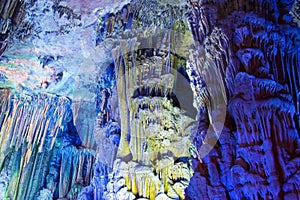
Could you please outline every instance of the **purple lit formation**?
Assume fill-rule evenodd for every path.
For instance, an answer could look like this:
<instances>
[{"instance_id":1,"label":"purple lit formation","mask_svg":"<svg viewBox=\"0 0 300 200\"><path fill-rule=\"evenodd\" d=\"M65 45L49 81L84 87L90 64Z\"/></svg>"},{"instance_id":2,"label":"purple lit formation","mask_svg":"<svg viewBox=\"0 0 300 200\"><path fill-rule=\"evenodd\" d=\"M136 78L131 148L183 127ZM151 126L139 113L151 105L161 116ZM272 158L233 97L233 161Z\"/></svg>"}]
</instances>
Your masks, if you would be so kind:
<instances>
[{"instance_id":1,"label":"purple lit formation","mask_svg":"<svg viewBox=\"0 0 300 200\"><path fill-rule=\"evenodd\" d=\"M239 200L300 200L300 28L300 0L284 0L110 0L1 0L0 5L0 200L156 200L222 200L226 199Z\"/></svg>"}]
</instances>

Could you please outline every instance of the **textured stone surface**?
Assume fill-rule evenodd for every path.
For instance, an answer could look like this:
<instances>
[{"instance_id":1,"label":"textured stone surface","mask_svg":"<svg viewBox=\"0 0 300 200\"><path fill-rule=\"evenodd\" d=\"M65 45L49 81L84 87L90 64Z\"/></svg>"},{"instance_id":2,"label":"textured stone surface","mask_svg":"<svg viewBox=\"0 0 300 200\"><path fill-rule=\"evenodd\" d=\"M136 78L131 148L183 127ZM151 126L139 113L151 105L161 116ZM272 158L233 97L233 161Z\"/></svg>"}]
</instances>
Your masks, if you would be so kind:
<instances>
[{"instance_id":1,"label":"textured stone surface","mask_svg":"<svg viewBox=\"0 0 300 200\"><path fill-rule=\"evenodd\" d=\"M179 74L176 70L180 68L180 62L173 62L177 59L175 55L165 54L162 49L152 55L153 49L149 49L149 55L146 50L144 58L141 54L144 50L135 50L135 43L139 43L142 38L134 37L127 40L120 41L120 45L113 49L113 54L116 67L118 98L121 120L121 136L120 145L118 153L119 160L115 163L113 180L125 179L124 186L127 187L113 192L116 193L116 197L125 195L124 191L129 191L137 196L151 199L155 199L157 195L164 193L170 198L180 199L184 198L184 189L187 185L192 174L190 162L190 153L193 148L189 139L190 128L189 127L193 120L181 112L178 104L178 100L172 97L176 79ZM168 42L158 40L156 45L168 46ZM149 38L145 38L143 42L149 42ZM168 59L172 60L172 64L168 64ZM138 59L131 59L132 56ZM146 44L144 47L150 46Z\"/></svg>"},{"instance_id":2,"label":"textured stone surface","mask_svg":"<svg viewBox=\"0 0 300 200\"><path fill-rule=\"evenodd\" d=\"M14 95L9 89L0 89L1 98L0 102L1 108L0 117L2 124L0 129L1 153L0 160L3 177L3 183L6 187L4 193L0 193L6 198L15 199L48 199L69 197L76 198L80 190L79 188L89 184L93 173L92 169L94 161L94 152L87 149L80 149L81 142L73 124L72 112L70 102L68 98L47 94L19 96Z\"/></svg>"},{"instance_id":3,"label":"textured stone surface","mask_svg":"<svg viewBox=\"0 0 300 200\"><path fill-rule=\"evenodd\" d=\"M0 89L0 110L0 199L122 199L299 199L300 166L299 127L299 84L299 0L249 0L186 0L137 0L127 1L36 0L30 1L2 0L0 6Z\"/></svg>"},{"instance_id":4,"label":"textured stone surface","mask_svg":"<svg viewBox=\"0 0 300 200\"><path fill-rule=\"evenodd\" d=\"M103 13L115 8L122 7L126 2L115 1L115 6L105 4L104 2L95 1L85 4L81 1L55 1L36 0L32 1L24 1L22 8L22 17L10 32L6 43L9 43L7 50L1 57L0 71L11 81L10 87L12 87L19 91L34 92L48 92L70 97L74 100L83 101L94 101L96 90L96 73L103 64L112 59L109 55L111 51L104 46L96 46L96 37L95 24L97 24L98 19ZM82 11L78 7L80 3L87 6L82 7ZM19 1L6 1L9 2L21 2Z\"/></svg>"},{"instance_id":5,"label":"textured stone surface","mask_svg":"<svg viewBox=\"0 0 300 200\"><path fill-rule=\"evenodd\" d=\"M299 29L288 14L294 2L290 1L221 1L217 2L209 1L191 1L189 16L190 26L196 43L194 56L191 60L190 76L193 80L195 91L199 91L196 96L201 114L197 132L194 136L199 151L205 144L204 136L209 133L214 123L211 116L212 104L207 102L215 102L214 95L219 94L218 98L228 103L225 108L228 113L222 133L217 144L207 156L203 158L203 163L194 162L195 174L192 178L189 186L186 191L187 199L295 199L299 198L299 189L297 189L299 174L299 168L294 165L299 156L299 96ZM220 75L219 79L222 90L205 95L211 86L202 82L213 80L210 76L212 72ZM207 63L206 65L196 63L200 54ZM295 166L291 171L290 165Z\"/></svg>"},{"instance_id":6,"label":"textured stone surface","mask_svg":"<svg viewBox=\"0 0 300 200\"><path fill-rule=\"evenodd\" d=\"M0 2L0 57L6 49L12 45L12 39L13 39L17 29L18 29L24 18L26 6L23 1L13 0L4 0Z\"/></svg>"}]
</instances>

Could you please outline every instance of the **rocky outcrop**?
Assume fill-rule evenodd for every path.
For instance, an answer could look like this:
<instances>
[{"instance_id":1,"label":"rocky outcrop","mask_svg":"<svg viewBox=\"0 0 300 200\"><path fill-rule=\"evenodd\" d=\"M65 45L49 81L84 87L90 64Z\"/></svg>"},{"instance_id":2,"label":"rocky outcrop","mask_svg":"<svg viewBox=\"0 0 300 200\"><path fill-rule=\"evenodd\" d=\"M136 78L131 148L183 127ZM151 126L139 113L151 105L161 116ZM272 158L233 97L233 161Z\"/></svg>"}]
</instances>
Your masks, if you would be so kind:
<instances>
[{"instance_id":1,"label":"rocky outcrop","mask_svg":"<svg viewBox=\"0 0 300 200\"><path fill-rule=\"evenodd\" d=\"M194 160L194 168L195 172L186 191L187 199L295 199L299 198L298 182L299 178L299 125L299 30L289 13L294 1L190 1L189 21L195 42L195 49L191 54L191 66L189 74L193 84L199 111L199 122L193 135L197 147L200 154L205 150L209 149L208 154L203 158L203 164ZM215 126L221 123L224 127Z\"/></svg>"}]
</instances>

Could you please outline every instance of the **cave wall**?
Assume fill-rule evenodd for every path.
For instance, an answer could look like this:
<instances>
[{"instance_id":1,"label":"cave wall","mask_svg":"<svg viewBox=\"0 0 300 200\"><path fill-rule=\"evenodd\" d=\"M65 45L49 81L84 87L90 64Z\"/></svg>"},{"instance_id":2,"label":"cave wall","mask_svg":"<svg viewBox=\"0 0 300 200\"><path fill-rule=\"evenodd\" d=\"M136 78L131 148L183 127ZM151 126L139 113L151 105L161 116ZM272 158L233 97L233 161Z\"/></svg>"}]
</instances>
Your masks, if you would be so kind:
<instances>
[{"instance_id":1,"label":"cave wall","mask_svg":"<svg viewBox=\"0 0 300 200\"><path fill-rule=\"evenodd\" d=\"M195 98L194 104L198 110L198 122L191 133L191 138L198 151L197 159L193 160L194 175L185 193L185 199L294 199L299 198L298 184L299 172L299 38L299 28L297 24L297 15L291 16L297 8L297 2L289 1L189 1L189 11L187 15L190 29L195 43L189 52L186 70L190 79ZM122 81L118 87L120 93L120 87L124 87L119 95L123 102L118 102L121 109L121 123L122 131L120 151L125 155L130 154L130 145L126 144L125 133L132 133L129 117L131 112L128 108L132 99L128 97L128 90L127 85L134 85L130 77L133 73L127 72L134 61L130 60L128 64L124 66L125 70L121 72ZM123 31L134 28L118 22L130 22L130 11L134 12L136 4L133 3L121 12L125 12L126 19L119 18L118 14L107 14L100 23L99 42ZM143 25L146 13L134 16L134 22L141 20L140 24L133 23L133 27ZM118 58L116 62L117 68L119 62ZM117 54L116 58L123 57ZM144 6L138 7L143 10ZM128 44L129 48L134 45ZM155 19L155 14L151 13ZM129 52L123 49L121 51Z\"/></svg>"},{"instance_id":2,"label":"cave wall","mask_svg":"<svg viewBox=\"0 0 300 200\"><path fill-rule=\"evenodd\" d=\"M83 187L89 184L93 175L94 151L92 150L80 148L82 142L73 123L73 117L70 99L45 93L37 95L17 95L9 89L0 89L1 98L0 101L1 108L0 116L1 126L0 130L1 152L1 181L4 185L1 188L2 199L55 199L62 198L75 199Z\"/></svg>"},{"instance_id":3,"label":"cave wall","mask_svg":"<svg viewBox=\"0 0 300 200\"><path fill-rule=\"evenodd\" d=\"M195 41L195 46L192 54L190 74L193 80L193 87L199 91L196 97L201 115L196 133L192 136L201 155L205 149L212 149L203 159L203 163L195 161L194 166L195 173L186 192L186 199L299 199L299 84L299 29L289 12L293 7L294 1L189 1L190 5L189 16L190 28ZM222 112L222 102L227 102L225 113L227 112L223 129L220 135L218 135L219 128L213 125L221 121L223 116L214 113ZM212 148L208 145L214 143L209 140L212 136L211 132L215 133L214 139L218 138L217 145ZM218 81L212 78L210 74L216 74ZM203 59L202 63L197 62L198 58Z\"/></svg>"},{"instance_id":4,"label":"cave wall","mask_svg":"<svg viewBox=\"0 0 300 200\"><path fill-rule=\"evenodd\" d=\"M4 0L0 2L0 57L6 49L12 46L12 41L16 35L17 30L19 29L24 18L26 13L26 5L24 1L12 0ZM28 30L22 30L26 32ZM26 35L26 33L23 34Z\"/></svg>"},{"instance_id":5,"label":"cave wall","mask_svg":"<svg viewBox=\"0 0 300 200\"><path fill-rule=\"evenodd\" d=\"M79 82L84 86L76 100L39 91L37 95L31 90L21 93L7 89L0 89L0 153L0 198L21 199L197 199L300 199L299 188L300 177L299 120L300 99L299 86L299 1L263 1L215 0L161 1L134 1L105 14L96 15L96 20L85 25L86 10L76 10L76 5L66 1L22 1L6 0L0 2L0 55L17 40L24 41L33 34L43 48L48 41L54 50L59 37L72 38L61 44L65 48L40 54L38 58L43 70L47 69L47 58L52 58L56 68L50 76L54 87L63 77L57 82L57 72L64 70L64 77L69 76L66 86L53 91L67 91ZM67 73L75 73L82 61L99 54L106 55L93 60L104 60L93 67L81 69L95 72L96 76L86 78L81 74L76 78ZM78 66L65 61L78 56ZM79 57L74 51L81 52L80 44L87 54ZM88 41L73 42L85 35ZM75 32L82 28L86 30L77 36ZM70 44L75 46L65 56ZM0 70L0 80L7 79ZM0 61L10 62L5 55ZM24 22L25 11L30 13ZM96 98L83 99L92 94ZM100 51L104 45L107 51ZM44 26L49 22L52 26Z\"/></svg>"}]
</instances>

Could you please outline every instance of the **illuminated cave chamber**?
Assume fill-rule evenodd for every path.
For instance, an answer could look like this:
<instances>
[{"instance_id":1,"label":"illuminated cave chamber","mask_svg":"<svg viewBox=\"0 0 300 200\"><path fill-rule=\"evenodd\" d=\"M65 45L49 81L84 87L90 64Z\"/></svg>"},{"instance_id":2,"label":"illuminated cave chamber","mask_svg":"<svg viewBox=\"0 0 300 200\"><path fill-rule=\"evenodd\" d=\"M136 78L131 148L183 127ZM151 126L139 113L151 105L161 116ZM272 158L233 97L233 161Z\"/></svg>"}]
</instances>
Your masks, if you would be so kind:
<instances>
[{"instance_id":1,"label":"illuminated cave chamber","mask_svg":"<svg viewBox=\"0 0 300 200\"><path fill-rule=\"evenodd\" d=\"M299 14L299 0L293 1L253 0L249 1L237 0L215 1L210 0L164 1L149 0L107 3L96 0L82 4L82 1L48 1L42 0L30 1L4 0L0 3L0 139L0 199L84 199L185 199L189 200L208 199L300 199L299 186L300 181L299 112L299 70L300 47Z\"/></svg>"},{"instance_id":2,"label":"illuminated cave chamber","mask_svg":"<svg viewBox=\"0 0 300 200\"><path fill-rule=\"evenodd\" d=\"M114 64L114 87L118 95L119 120L113 119L120 122L121 130L119 148L112 151L117 154L114 162L107 163L104 158L98 157L98 161L109 166L108 173L101 174L106 177L107 187L102 188L101 193L95 194L105 199L134 199L138 198L157 199L184 199L186 189L193 174L192 163L192 155L197 155L196 150L190 139L190 130L194 124L197 111L192 105L194 99L186 69L188 48L176 49L188 38L185 34L185 29L180 31L176 29L172 30L173 23L170 28L163 30L159 28L148 27L144 30L140 28L132 32L123 32L121 40L118 40L112 50ZM88 196L94 196L97 189L93 184L80 193L80 198L84 199ZM109 119L105 121L107 108L99 108L105 112L99 113L99 117L105 120L97 134L101 136L101 131L112 123ZM112 30L108 28L108 24L104 23L98 39L105 42L107 35L112 34ZM102 101L111 101L112 96L108 95ZM105 153L106 146L99 146ZM109 89L103 88L104 94ZM179 22L177 15L174 21ZM169 24L167 20L161 23ZM178 13L179 8L173 9ZM107 19L104 22L112 22ZM107 18L114 16L110 14ZM128 19L128 24L132 20Z\"/></svg>"}]
</instances>

